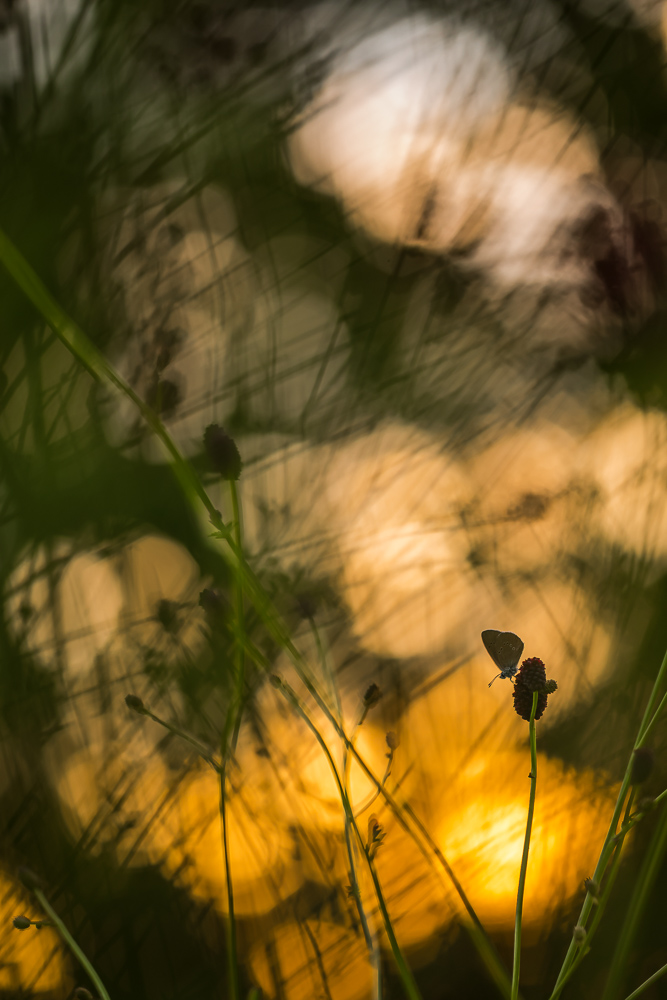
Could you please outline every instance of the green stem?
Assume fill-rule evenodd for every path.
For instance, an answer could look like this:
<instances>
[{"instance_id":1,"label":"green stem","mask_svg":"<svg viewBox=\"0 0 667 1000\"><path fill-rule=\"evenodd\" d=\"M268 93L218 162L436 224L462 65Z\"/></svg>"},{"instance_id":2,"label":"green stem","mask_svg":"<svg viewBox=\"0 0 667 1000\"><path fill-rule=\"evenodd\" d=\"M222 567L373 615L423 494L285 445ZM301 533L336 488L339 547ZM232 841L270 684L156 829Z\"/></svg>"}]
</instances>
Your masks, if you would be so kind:
<instances>
[{"instance_id":1,"label":"green stem","mask_svg":"<svg viewBox=\"0 0 667 1000\"><path fill-rule=\"evenodd\" d=\"M236 618L236 634L234 642L234 688L227 714L221 740L221 754L223 763L220 775L220 789L219 806L222 829L222 836L228 909L226 926L229 973L229 987L232 1000L240 1000L236 924L235 920L233 883L230 859L226 799L226 766L230 751L234 749L239 730L242 711L245 673L245 629L243 601L244 597L242 577L237 572L234 584L234 602ZM232 528L238 552L242 553L242 527L239 500L235 480L229 480L233 522Z\"/></svg>"},{"instance_id":2,"label":"green stem","mask_svg":"<svg viewBox=\"0 0 667 1000\"><path fill-rule=\"evenodd\" d=\"M517 1000L519 988L522 918L524 894L535 801L537 777L537 759L535 717L540 692L534 691L533 696L532 708L529 721L530 749L531 755L530 791L528 812L517 895L512 981L511 994L511 1000Z\"/></svg>"},{"instance_id":3,"label":"green stem","mask_svg":"<svg viewBox=\"0 0 667 1000\"><path fill-rule=\"evenodd\" d=\"M633 1000L646 990L651 985L660 979L664 975L667 973L667 964L665 964L643 983L631 994L625 1000Z\"/></svg>"},{"instance_id":4,"label":"green stem","mask_svg":"<svg viewBox=\"0 0 667 1000\"><path fill-rule=\"evenodd\" d=\"M238 725L241 715L243 700L243 691L245 676L245 644L244 597L243 582L240 574L235 574L234 601L236 620L236 632L234 652L235 666L234 693L228 714L223 737L223 757L228 754L230 737L232 737L232 751L235 743L234 736L238 735ZM232 504L234 539L239 552L242 553L242 522L237 488L234 480L230 480L229 484Z\"/></svg>"},{"instance_id":5,"label":"green stem","mask_svg":"<svg viewBox=\"0 0 667 1000\"><path fill-rule=\"evenodd\" d=\"M34 887L33 892L57 929L94 984L102 1000L110 1000L109 994L92 964L71 935L63 922L47 900L42 890Z\"/></svg>"},{"instance_id":6,"label":"green stem","mask_svg":"<svg viewBox=\"0 0 667 1000\"><path fill-rule=\"evenodd\" d=\"M634 889L612 960L604 993L603 1000L612 1000L619 990L622 983L629 955L636 936L640 920L667 848L667 812L663 811Z\"/></svg>"},{"instance_id":7,"label":"green stem","mask_svg":"<svg viewBox=\"0 0 667 1000\"><path fill-rule=\"evenodd\" d=\"M605 877L604 888L597 904L591 925L587 930L585 945L576 956L562 982L563 987L576 971L590 951L592 940L600 923L611 893L619 870L625 836L633 824L629 822L629 818L635 792L633 788L627 801L623 823L616 839L616 848L608 872Z\"/></svg>"},{"instance_id":8,"label":"green stem","mask_svg":"<svg viewBox=\"0 0 667 1000\"><path fill-rule=\"evenodd\" d=\"M616 803L595 871L592 877L594 881L600 884L608 863L616 845L617 829L630 784L633 756L631 752L623 779L618 794ZM667 675L667 651L664 656L650 695L637 735L633 748L637 749L643 745L665 703L664 697L656 711L656 703L664 680ZM573 936L549 1000L556 1000L561 992L570 969L580 949L580 945L575 941ZM580 926L585 927L593 905L593 898L589 891L586 895L577 923Z\"/></svg>"},{"instance_id":9,"label":"green stem","mask_svg":"<svg viewBox=\"0 0 667 1000\"><path fill-rule=\"evenodd\" d=\"M231 871L228 836L227 812L226 807L226 769L224 764L219 775L220 790L219 807L221 819L223 848L228 907L228 918L226 923L230 995L233 1000L240 1000L240 994L237 953L236 930L234 911L233 885Z\"/></svg>"}]
</instances>

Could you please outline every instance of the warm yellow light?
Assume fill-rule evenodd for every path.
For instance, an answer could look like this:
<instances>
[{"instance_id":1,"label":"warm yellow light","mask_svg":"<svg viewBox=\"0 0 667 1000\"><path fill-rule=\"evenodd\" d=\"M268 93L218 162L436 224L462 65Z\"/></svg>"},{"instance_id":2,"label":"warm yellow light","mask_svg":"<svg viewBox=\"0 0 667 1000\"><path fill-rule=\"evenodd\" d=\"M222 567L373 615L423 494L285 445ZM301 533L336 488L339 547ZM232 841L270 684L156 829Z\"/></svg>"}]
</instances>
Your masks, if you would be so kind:
<instances>
[{"instance_id":1,"label":"warm yellow light","mask_svg":"<svg viewBox=\"0 0 667 1000\"><path fill-rule=\"evenodd\" d=\"M46 919L33 897L16 881L5 873L0 873L0 959L0 991L21 995L49 994L55 996L68 996L74 984L66 962L63 946L57 931L53 927L31 928L20 931L11 926L15 916L24 915L33 920Z\"/></svg>"}]
</instances>

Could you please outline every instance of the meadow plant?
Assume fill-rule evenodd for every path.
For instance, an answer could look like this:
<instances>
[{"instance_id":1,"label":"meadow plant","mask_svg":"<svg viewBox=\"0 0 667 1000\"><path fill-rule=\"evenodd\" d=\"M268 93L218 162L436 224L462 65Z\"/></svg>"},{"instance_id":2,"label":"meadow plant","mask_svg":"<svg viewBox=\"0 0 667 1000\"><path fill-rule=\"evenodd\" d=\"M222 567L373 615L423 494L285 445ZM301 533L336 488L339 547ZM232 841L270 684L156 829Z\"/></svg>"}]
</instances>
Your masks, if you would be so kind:
<instances>
[{"instance_id":1,"label":"meadow plant","mask_svg":"<svg viewBox=\"0 0 667 1000\"><path fill-rule=\"evenodd\" d=\"M384 775L376 776L356 747L359 732L382 696L376 682L366 688L356 723L347 730L333 672L327 666L322 644L317 643L334 692L334 704L305 656L296 645L273 600L250 565L244 550L242 511L236 484L242 472L241 456L231 436L216 424L206 428L203 448L211 468L228 484L233 519L227 523L214 505L191 464L181 454L155 409L139 397L63 310L7 236L0 232L0 259L54 332L96 379L101 380L131 400L168 453L174 473L188 501L204 507L233 576L233 613L229 626L234 644L231 686L217 750L212 750L181 726L153 712L137 694L126 693L127 709L152 721L191 746L218 776L222 845L227 894L227 940L230 1000L241 1000L233 885L234 859L230 849L227 818L228 768L233 758L249 691L248 664L264 674L292 711L305 723L317 742L333 776L339 794L349 880L348 893L356 908L373 972L374 996L381 999L384 990L380 938L374 922L377 906L404 993L411 1000L423 995L401 947L375 863L388 837L378 815L370 815L365 837L357 820L378 799L387 807L440 879L454 887L460 909L458 918L502 996L517 1000L519 993L523 905L537 787L537 724L558 684L547 679L543 661L533 656L515 668L524 645L514 634L486 630L485 644L501 671L499 677L511 680L514 709L528 723L531 765L528 811L517 892L512 975L507 973L450 862L399 788L390 791L388 785L399 740L393 731L386 732L387 763ZM654 759L647 742L660 719L667 697L664 692L667 667L666 655L652 689L630 756L595 870L586 883L586 896L549 1000L557 1000L588 953L606 908L628 834L645 816L661 807L667 793L635 802L638 787L648 779ZM337 763L312 710L284 676L276 672L267 656L245 628L249 606L276 647L285 655L323 721L333 727L342 748L342 768ZM623 930L611 978L621 979L625 957L666 842L663 816ZM35 875L24 873L23 880L91 979L102 1000L110 998L97 973L47 899ZM350 767L354 760L375 788L369 800L355 810L350 794ZM202 591L201 604L213 615L219 610L214 590ZM20 914L13 919L16 930L26 931L43 923ZM667 971L664 965L631 994L638 996ZM503 646L502 635L514 637Z\"/></svg>"}]
</instances>

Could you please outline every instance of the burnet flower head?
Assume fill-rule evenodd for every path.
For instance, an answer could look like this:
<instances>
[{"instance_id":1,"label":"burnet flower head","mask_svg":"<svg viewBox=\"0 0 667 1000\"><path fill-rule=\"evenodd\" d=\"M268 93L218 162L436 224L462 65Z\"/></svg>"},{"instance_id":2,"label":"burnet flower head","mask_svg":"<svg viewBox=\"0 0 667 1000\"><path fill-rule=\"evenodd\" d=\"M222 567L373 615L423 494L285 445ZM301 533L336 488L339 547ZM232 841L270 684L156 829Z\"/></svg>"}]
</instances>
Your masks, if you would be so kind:
<instances>
[{"instance_id":1,"label":"burnet flower head","mask_svg":"<svg viewBox=\"0 0 667 1000\"><path fill-rule=\"evenodd\" d=\"M482 632L483 643L500 672L490 683L498 677L513 680L513 698L515 711L523 719L530 721L534 693L538 692L538 698L535 719L540 719L547 707L548 696L557 690L557 681L546 678L546 669L542 660L537 657L526 658L519 668L518 663L525 644L515 633L489 629Z\"/></svg>"}]
</instances>

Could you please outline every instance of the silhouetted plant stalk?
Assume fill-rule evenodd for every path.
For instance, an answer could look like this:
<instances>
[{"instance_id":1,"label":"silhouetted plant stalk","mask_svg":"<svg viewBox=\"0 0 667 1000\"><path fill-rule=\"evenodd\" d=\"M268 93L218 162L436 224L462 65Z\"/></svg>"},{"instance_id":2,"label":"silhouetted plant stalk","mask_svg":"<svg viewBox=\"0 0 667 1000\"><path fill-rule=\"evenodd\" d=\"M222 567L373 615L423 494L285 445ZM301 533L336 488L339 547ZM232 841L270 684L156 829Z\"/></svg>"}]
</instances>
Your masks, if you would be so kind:
<instances>
[{"instance_id":1,"label":"silhouetted plant stalk","mask_svg":"<svg viewBox=\"0 0 667 1000\"><path fill-rule=\"evenodd\" d=\"M9 238L0 229L0 260L25 294L66 347L84 366L96 380L109 384L132 401L150 428L163 445L170 459L172 469L188 501L194 507L198 501L204 506L214 530L213 535L225 542L221 552L253 604L270 635L290 658L300 678L341 737L350 745L342 727L333 718L314 682L307 661L294 644L286 626L259 580L248 564L229 527L211 500L191 465L183 457L157 414L132 388L59 305ZM485 965L505 996L509 997L510 985L507 973L479 920L475 916L473 928L465 921L464 926ZM367 766L354 747L350 751L434 869L432 846L416 824L406 821L401 808ZM475 913L456 879L453 884L467 912ZM255 647L246 641L245 648L257 652ZM453 870L446 864L444 868L449 878ZM443 856L439 851L435 856L441 864Z\"/></svg>"},{"instance_id":2,"label":"silhouetted plant stalk","mask_svg":"<svg viewBox=\"0 0 667 1000\"><path fill-rule=\"evenodd\" d=\"M234 909L233 888L230 859L226 803L226 773L227 755L223 736L221 762L215 759L205 746L185 731L157 715L147 708L138 696L130 694L126 696L125 701L129 708L139 714L149 718L196 749L200 756L213 768L219 779L219 809L221 820L222 843L228 906L227 935L230 988L232 1000L240 1000Z\"/></svg>"},{"instance_id":3,"label":"silhouetted plant stalk","mask_svg":"<svg viewBox=\"0 0 667 1000\"><path fill-rule=\"evenodd\" d=\"M379 846L378 841L369 836L368 842L364 842L355 819L347 793L329 749L324 739L295 692L283 678L274 674L271 678L273 684L279 690L312 732L324 752L335 780L344 810L346 825L349 824L354 832L369 869L393 955L407 997L411 1000L422 1000L417 984L398 944L373 862L374 853L373 848ZM353 750L353 743L346 739L347 749ZM360 920L363 910L359 898L359 906ZM349 857L352 866L353 862L350 850ZM362 922L366 920L365 913Z\"/></svg>"},{"instance_id":4,"label":"silhouetted plant stalk","mask_svg":"<svg viewBox=\"0 0 667 1000\"><path fill-rule=\"evenodd\" d=\"M513 960L512 987L511 1000L517 1000L519 987L523 903L535 802L537 779L537 759L535 717L538 707L540 692L535 690L532 697L532 708L529 721L529 730L531 761L529 806L526 825L517 896Z\"/></svg>"},{"instance_id":5,"label":"silhouetted plant stalk","mask_svg":"<svg viewBox=\"0 0 667 1000\"><path fill-rule=\"evenodd\" d=\"M56 927L61 936L86 972L98 991L101 1000L110 1000L109 995L100 977L91 962L71 934L44 894L40 881L36 875L28 869L20 868L18 872L21 883L34 894L43 909L47 914L52 925ZM36 926L43 925L44 921L31 922Z\"/></svg>"},{"instance_id":6,"label":"silhouetted plant stalk","mask_svg":"<svg viewBox=\"0 0 667 1000\"><path fill-rule=\"evenodd\" d=\"M352 882L352 891L357 894L359 906L361 905L360 890L356 876L351 837L352 826L356 827L356 816L353 811L349 793L350 783L350 767L352 758L348 746L343 742L343 789L349 808L345 808L345 837L350 866ZM378 1000L382 999L382 979L381 958L376 934L370 925L370 921L366 920L364 931L366 941L375 975L375 995ZM362 712L358 721L351 734L350 741L353 746L358 731L363 724L369 709L380 699L380 692L378 686L374 684L369 687L364 696ZM334 680L337 701L340 707L336 684Z\"/></svg>"},{"instance_id":7,"label":"silhouetted plant stalk","mask_svg":"<svg viewBox=\"0 0 667 1000\"><path fill-rule=\"evenodd\" d=\"M667 653L665 653L646 707L619 791L610 823L591 882L597 886L601 885L609 864L615 851L620 852L628 832L637 821L632 822L631 818L619 828L619 822L631 788L634 764L634 751L642 748L658 720L667 702L667 694L658 702L659 694L667 675ZM580 956L586 946L586 936L578 940L573 931L573 936L549 1000L557 1000L570 977L581 960ZM604 909L602 902L588 889L576 927L586 929L591 910L597 905L599 911ZM617 947L624 953L626 936L634 933L633 926L627 922L631 919L636 926L645 898L645 892L636 909L636 916L627 918ZM621 972L619 964L614 970L614 981L610 975L608 989L612 989ZM665 847L664 842L660 844L661 852ZM596 917L598 923L601 918L601 912ZM663 800L664 793L659 797Z\"/></svg>"}]
</instances>

